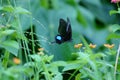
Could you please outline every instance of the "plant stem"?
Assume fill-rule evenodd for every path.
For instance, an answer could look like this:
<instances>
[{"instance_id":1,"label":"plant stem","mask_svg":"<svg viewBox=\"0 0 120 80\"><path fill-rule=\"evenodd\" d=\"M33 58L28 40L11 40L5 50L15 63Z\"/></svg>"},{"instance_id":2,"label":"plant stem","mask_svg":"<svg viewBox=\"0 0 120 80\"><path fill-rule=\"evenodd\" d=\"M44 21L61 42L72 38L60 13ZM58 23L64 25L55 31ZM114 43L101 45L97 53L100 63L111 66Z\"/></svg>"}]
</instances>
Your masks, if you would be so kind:
<instances>
[{"instance_id":1,"label":"plant stem","mask_svg":"<svg viewBox=\"0 0 120 80\"><path fill-rule=\"evenodd\" d=\"M117 66L120 53L120 43L119 45L116 57L115 65L114 76L114 80L116 80L116 78Z\"/></svg>"},{"instance_id":2,"label":"plant stem","mask_svg":"<svg viewBox=\"0 0 120 80\"><path fill-rule=\"evenodd\" d=\"M7 51L5 51L4 58L2 62L3 67L6 68L7 68L9 57L9 52Z\"/></svg>"},{"instance_id":3,"label":"plant stem","mask_svg":"<svg viewBox=\"0 0 120 80\"><path fill-rule=\"evenodd\" d=\"M42 63L43 69L45 73L45 76L46 80L51 80L50 77L49 73L46 66L44 61L43 60L42 58Z\"/></svg>"},{"instance_id":4,"label":"plant stem","mask_svg":"<svg viewBox=\"0 0 120 80\"><path fill-rule=\"evenodd\" d=\"M117 7L119 8L119 3L117 3Z\"/></svg>"}]
</instances>

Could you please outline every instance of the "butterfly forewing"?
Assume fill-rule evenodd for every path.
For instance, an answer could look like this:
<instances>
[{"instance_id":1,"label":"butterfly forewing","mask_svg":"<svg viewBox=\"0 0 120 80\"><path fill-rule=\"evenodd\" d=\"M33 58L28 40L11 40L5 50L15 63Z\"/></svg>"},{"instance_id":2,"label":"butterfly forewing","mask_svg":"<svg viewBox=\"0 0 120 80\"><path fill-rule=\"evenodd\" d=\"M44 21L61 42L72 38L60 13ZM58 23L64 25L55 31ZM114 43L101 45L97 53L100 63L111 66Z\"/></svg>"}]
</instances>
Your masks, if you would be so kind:
<instances>
[{"instance_id":1,"label":"butterfly forewing","mask_svg":"<svg viewBox=\"0 0 120 80\"><path fill-rule=\"evenodd\" d=\"M65 20L61 19L59 21L59 26L58 31L61 36L65 37L66 35L67 22Z\"/></svg>"},{"instance_id":2,"label":"butterfly forewing","mask_svg":"<svg viewBox=\"0 0 120 80\"><path fill-rule=\"evenodd\" d=\"M71 26L69 19L67 17L67 23L65 20L61 19L59 21L59 26L58 31L61 36L71 38L72 35Z\"/></svg>"}]
</instances>

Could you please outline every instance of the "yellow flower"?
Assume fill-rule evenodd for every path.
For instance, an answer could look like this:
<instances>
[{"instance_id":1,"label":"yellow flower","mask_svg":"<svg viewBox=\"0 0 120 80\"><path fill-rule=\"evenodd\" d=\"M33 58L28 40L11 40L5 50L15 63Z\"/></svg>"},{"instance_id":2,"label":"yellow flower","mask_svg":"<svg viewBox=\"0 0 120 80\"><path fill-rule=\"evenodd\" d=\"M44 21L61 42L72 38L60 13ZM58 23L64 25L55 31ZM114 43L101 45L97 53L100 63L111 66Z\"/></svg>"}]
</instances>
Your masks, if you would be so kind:
<instances>
[{"instance_id":1,"label":"yellow flower","mask_svg":"<svg viewBox=\"0 0 120 80\"><path fill-rule=\"evenodd\" d=\"M78 44L76 44L75 43L74 48L81 48L82 47L82 43Z\"/></svg>"},{"instance_id":2,"label":"yellow flower","mask_svg":"<svg viewBox=\"0 0 120 80\"><path fill-rule=\"evenodd\" d=\"M96 48L96 45L95 45L91 43L89 45L90 48Z\"/></svg>"},{"instance_id":3,"label":"yellow flower","mask_svg":"<svg viewBox=\"0 0 120 80\"><path fill-rule=\"evenodd\" d=\"M44 51L44 48L38 48L38 51Z\"/></svg>"},{"instance_id":4,"label":"yellow flower","mask_svg":"<svg viewBox=\"0 0 120 80\"><path fill-rule=\"evenodd\" d=\"M16 64L20 64L21 62L21 60L17 58L13 58L13 62Z\"/></svg>"},{"instance_id":5,"label":"yellow flower","mask_svg":"<svg viewBox=\"0 0 120 80\"><path fill-rule=\"evenodd\" d=\"M43 50L44 52L44 48L38 48L38 52L39 50L38 54L40 55L44 55Z\"/></svg>"},{"instance_id":6,"label":"yellow flower","mask_svg":"<svg viewBox=\"0 0 120 80\"><path fill-rule=\"evenodd\" d=\"M105 47L110 49L114 47L114 44L109 45L111 44L104 44Z\"/></svg>"}]
</instances>

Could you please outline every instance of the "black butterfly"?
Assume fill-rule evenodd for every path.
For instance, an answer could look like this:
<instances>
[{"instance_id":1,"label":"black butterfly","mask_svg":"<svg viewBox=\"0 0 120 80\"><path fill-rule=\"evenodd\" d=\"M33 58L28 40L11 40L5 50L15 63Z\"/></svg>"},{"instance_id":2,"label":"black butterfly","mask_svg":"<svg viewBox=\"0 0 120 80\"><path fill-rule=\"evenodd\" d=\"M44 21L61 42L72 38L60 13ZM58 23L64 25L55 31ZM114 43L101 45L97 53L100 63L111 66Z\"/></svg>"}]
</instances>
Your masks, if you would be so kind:
<instances>
[{"instance_id":1,"label":"black butterfly","mask_svg":"<svg viewBox=\"0 0 120 80\"><path fill-rule=\"evenodd\" d=\"M72 39L72 31L70 21L68 17L67 19L67 23L64 19L60 19L59 22L59 26L58 30L59 34L55 36L55 42L59 44L60 44L67 41L71 41Z\"/></svg>"}]
</instances>

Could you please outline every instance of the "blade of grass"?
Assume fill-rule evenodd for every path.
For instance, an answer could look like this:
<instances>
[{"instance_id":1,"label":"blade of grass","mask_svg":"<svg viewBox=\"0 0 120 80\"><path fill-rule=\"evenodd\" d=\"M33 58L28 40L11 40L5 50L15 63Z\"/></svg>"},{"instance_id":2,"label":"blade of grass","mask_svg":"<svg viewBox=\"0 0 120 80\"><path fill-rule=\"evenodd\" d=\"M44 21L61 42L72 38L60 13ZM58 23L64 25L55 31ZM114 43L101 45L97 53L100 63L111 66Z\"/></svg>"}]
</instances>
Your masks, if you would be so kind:
<instances>
[{"instance_id":1,"label":"blade of grass","mask_svg":"<svg viewBox=\"0 0 120 80\"><path fill-rule=\"evenodd\" d=\"M119 43L118 51L117 52L115 64L114 75L114 80L116 80L116 78L117 66L120 53L120 45Z\"/></svg>"},{"instance_id":2,"label":"blade of grass","mask_svg":"<svg viewBox=\"0 0 120 80\"><path fill-rule=\"evenodd\" d=\"M7 66L9 58L9 53L6 49L4 56L4 60L3 58L2 64L4 68L7 68Z\"/></svg>"}]
</instances>

